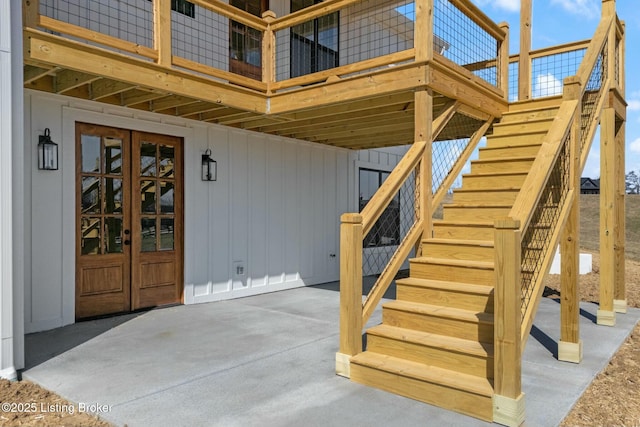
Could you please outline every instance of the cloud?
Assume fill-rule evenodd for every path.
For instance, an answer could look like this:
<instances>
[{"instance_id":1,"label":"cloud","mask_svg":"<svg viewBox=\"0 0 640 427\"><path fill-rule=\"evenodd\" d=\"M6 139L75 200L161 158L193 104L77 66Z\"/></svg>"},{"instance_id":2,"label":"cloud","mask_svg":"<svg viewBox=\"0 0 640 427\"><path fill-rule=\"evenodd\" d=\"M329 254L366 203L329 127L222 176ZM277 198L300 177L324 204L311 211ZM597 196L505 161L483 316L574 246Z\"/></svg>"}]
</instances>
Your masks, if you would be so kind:
<instances>
[{"instance_id":1,"label":"cloud","mask_svg":"<svg viewBox=\"0 0 640 427\"><path fill-rule=\"evenodd\" d=\"M536 77L532 92L533 98L537 98L557 95L562 94L563 90L563 85L561 81L551 74L541 74L536 76Z\"/></svg>"},{"instance_id":2,"label":"cloud","mask_svg":"<svg viewBox=\"0 0 640 427\"><path fill-rule=\"evenodd\" d=\"M628 104L627 110L630 111L640 110L640 99L630 99L632 100L627 100Z\"/></svg>"},{"instance_id":3,"label":"cloud","mask_svg":"<svg viewBox=\"0 0 640 427\"><path fill-rule=\"evenodd\" d=\"M511 12L518 12L520 9L520 0L473 0L480 6L484 6L488 5L498 9L502 9Z\"/></svg>"},{"instance_id":4,"label":"cloud","mask_svg":"<svg viewBox=\"0 0 640 427\"><path fill-rule=\"evenodd\" d=\"M592 19L593 18L597 18L600 14L600 8L596 0L551 0L551 3L557 5L561 7L566 11L570 13Z\"/></svg>"},{"instance_id":5,"label":"cloud","mask_svg":"<svg viewBox=\"0 0 640 427\"><path fill-rule=\"evenodd\" d=\"M629 144L629 151L640 154L640 138L637 138Z\"/></svg>"}]
</instances>

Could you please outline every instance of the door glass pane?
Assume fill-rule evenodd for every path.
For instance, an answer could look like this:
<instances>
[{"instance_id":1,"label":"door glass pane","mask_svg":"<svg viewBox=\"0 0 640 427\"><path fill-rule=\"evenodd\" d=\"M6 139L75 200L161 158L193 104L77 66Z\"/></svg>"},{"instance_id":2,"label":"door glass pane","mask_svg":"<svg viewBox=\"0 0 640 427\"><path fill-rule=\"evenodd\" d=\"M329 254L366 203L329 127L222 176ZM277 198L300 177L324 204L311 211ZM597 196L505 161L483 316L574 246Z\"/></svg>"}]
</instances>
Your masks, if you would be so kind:
<instances>
[{"instance_id":1,"label":"door glass pane","mask_svg":"<svg viewBox=\"0 0 640 427\"><path fill-rule=\"evenodd\" d=\"M156 145L152 143L142 143L140 151L140 172L142 176L156 176Z\"/></svg>"},{"instance_id":2,"label":"door glass pane","mask_svg":"<svg viewBox=\"0 0 640 427\"><path fill-rule=\"evenodd\" d=\"M174 178L174 148L169 146L163 146L161 145L159 149L160 159L160 176L164 178Z\"/></svg>"},{"instance_id":3,"label":"door glass pane","mask_svg":"<svg viewBox=\"0 0 640 427\"><path fill-rule=\"evenodd\" d=\"M101 213L100 196L100 181L98 177L82 177L82 214L91 213Z\"/></svg>"},{"instance_id":4,"label":"door glass pane","mask_svg":"<svg viewBox=\"0 0 640 427\"><path fill-rule=\"evenodd\" d=\"M161 189L160 204L160 213L174 213L174 186L173 182L160 182Z\"/></svg>"},{"instance_id":5,"label":"door glass pane","mask_svg":"<svg viewBox=\"0 0 640 427\"><path fill-rule=\"evenodd\" d=\"M100 218L93 218L81 217L81 255L93 255L101 253L100 246L101 223Z\"/></svg>"},{"instance_id":6,"label":"door glass pane","mask_svg":"<svg viewBox=\"0 0 640 427\"><path fill-rule=\"evenodd\" d=\"M122 213L122 180L113 178L105 178L105 213L107 214Z\"/></svg>"},{"instance_id":7,"label":"door glass pane","mask_svg":"<svg viewBox=\"0 0 640 427\"><path fill-rule=\"evenodd\" d=\"M100 142L101 140L99 136L89 135L81 135L81 155L82 171L89 173L100 173Z\"/></svg>"},{"instance_id":8,"label":"door glass pane","mask_svg":"<svg viewBox=\"0 0 640 427\"><path fill-rule=\"evenodd\" d=\"M145 213L156 214L156 182L149 180L142 180L141 183L141 212Z\"/></svg>"},{"instance_id":9,"label":"door glass pane","mask_svg":"<svg viewBox=\"0 0 640 427\"><path fill-rule=\"evenodd\" d=\"M141 218L141 252L152 252L156 251L156 222L155 218Z\"/></svg>"},{"instance_id":10,"label":"door glass pane","mask_svg":"<svg viewBox=\"0 0 640 427\"><path fill-rule=\"evenodd\" d=\"M122 240L122 218L115 218L105 218L104 234L105 238L105 253L123 253Z\"/></svg>"},{"instance_id":11,"label":"door glass pane","mask_svg":"<svg viewBox=\"0 0 640 427\"><path fill-rule=\"evenodd\" d=\"M174 250L174 218L161 218L160 222L161 226L160 235L160 250Z\"/></svg>"},{"instance_id":12,"label":"door glass pane","mask_svg":"<svg viewBox=\"0 0 640 427\"><path fill-rule=\"evenodd\" d=\"M120 139L110 138L105 138L105 162L106 174L121 175L122 173L122 143Z\"/></svg>"}]
</instances>

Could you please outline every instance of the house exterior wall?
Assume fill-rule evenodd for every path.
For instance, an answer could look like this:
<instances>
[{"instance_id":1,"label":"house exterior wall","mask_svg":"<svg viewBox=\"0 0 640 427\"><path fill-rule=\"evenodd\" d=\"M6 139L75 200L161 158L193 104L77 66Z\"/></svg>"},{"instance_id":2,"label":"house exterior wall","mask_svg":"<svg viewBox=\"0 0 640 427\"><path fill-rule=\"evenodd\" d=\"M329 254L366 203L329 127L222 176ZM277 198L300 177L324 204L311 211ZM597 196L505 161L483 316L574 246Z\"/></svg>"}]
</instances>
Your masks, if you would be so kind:
<instances>
[{"instance_id":1,"label":"house exterior wall","mask_svg":"<svg viewBox=\"0 0 640 427\"><path fill-rule=\"evenodd\" d=\"M22 116L19 112L22 105L22 89L16 90L22 86L21 11L21 3L8 0L0 0L0 199L1 203L0 212L0 378L16 379L16 369L22 368L24 348L22 313L21 250L21 240L15 238L22 232L22 217L20 209L21 193L20 167L13 164L20 159L22 151L17 141L21 141L22 129Z\"/></svg>"},{"instance_id":2,"label":"house exterior wall","mask_svg":"<svg viewBox=\"0 0 640 427\"><path fill-rule=\"evenodd\" d=\"M371 167L392 168L402 156L402 150L383 152L372 150L357 152L173 117L25 90L25 202L25 218L29 219L25 232L25 327L27 333L53 328L74 322L75 282L75 122L83 122L184 137L184 302L188 304L222 300L337 280L339 276L339 221L341 213L357 210L357 165L365 163ZM49 127L53 141L59 144L59 171L41 171L37 169L36 140ZM218 165L218 181L204 183L200 178L200 157L208 147ZM244 267L244 275L237 274L237 266Z\"/></svg>"}]
</instances>

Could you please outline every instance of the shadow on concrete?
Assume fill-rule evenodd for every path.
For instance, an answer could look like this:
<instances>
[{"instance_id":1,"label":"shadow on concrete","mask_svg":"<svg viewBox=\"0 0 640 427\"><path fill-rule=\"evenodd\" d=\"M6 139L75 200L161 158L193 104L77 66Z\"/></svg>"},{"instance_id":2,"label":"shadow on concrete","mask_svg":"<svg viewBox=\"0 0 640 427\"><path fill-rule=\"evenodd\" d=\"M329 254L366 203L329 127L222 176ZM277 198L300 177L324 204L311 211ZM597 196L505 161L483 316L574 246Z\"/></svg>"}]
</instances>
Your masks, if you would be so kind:
<instances>
[{"instance_id":1,"label":"shadow on concrete","mask_svg":"<svg viewBox=\"0 0 640 427\"><path fill-rule=\"evenodd\" d=\"M110 330L143 314L150 310L145 310L138 312L108 316L94 319L79 321L73 324L47 331L35 333L25 335L25 366L24 371L41 364L82 344Z\"/></svg>"},{"instance_id":2,"label":"shadow on concrete","mask_svg":"<svg viewBox=\"0 0 640 427\"><path fill-rule=\"evenodd\" d=\"M580 314L581 316L595 324L597 324L597 317L593 314L581 308L580 310ZM559 304L561 303L560 298L548 298ZM598 305L598 303L597 302L589 301L592 303ZM547 296L544 293L543 296ZM545 291L546 293L546 288Z\"/></svg>"},{"instance_id":3,"label":"shadow on concrete","mask_svg":"<svg viewBox=\"0 0 640 427\"><path fill-rule=\"evenodd\" d=\"M547 349L553 356L556 360L558 356L558 343L554 340L551 337L534 325L533 325L531 329L530 335L537 341Z\"/></svg>"},{"instance_id":4,"label":"shadow on concrete","mask_svg":"<svg viewBox=\"0 0 640 427\"><path fill-rule=\"evenodd\" d=\"M362 295L368 295L370 291L375 283L378 277L377 275L363 277L363 288ZM310 286L313 288L340 292L340 282L338 281ZM382 298L389 299L396 299L396 287L395 280L393 280L384 294Z\"/></svg>"}]
</instances>

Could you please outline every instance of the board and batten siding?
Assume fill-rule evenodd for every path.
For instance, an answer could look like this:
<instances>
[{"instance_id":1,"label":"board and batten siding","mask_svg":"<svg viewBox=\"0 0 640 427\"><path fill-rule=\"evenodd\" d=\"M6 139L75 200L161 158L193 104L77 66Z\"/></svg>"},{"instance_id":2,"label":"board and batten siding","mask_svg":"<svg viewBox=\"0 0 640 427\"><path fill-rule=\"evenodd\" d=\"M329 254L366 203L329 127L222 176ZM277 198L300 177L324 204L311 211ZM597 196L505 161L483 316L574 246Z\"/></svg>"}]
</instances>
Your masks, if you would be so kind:
<instances>
[{"instance_id":1,"label":"board and batten siding","mask_svg":"<svg viewBox=\"0 0 640 427\"><path fill-rule=\"evenodd\" d=\"M64 96L25 90L24 219L25 333L40 331L74 323L75 304L75 122L81 122L184 137L184 303L189 304L222 300L339 280L339 220L342 213L357 210L357 168L362 165L390 170L402 156L404 150L366 151L356 152L290 139L70 98ZM45 128L49 128L53 141L59 144L59 171L41 171L37 169L37 140ZM218 166L218 181L202 182L200 176L200 156L209 147Z\"/></svg>"}]
</instances>

